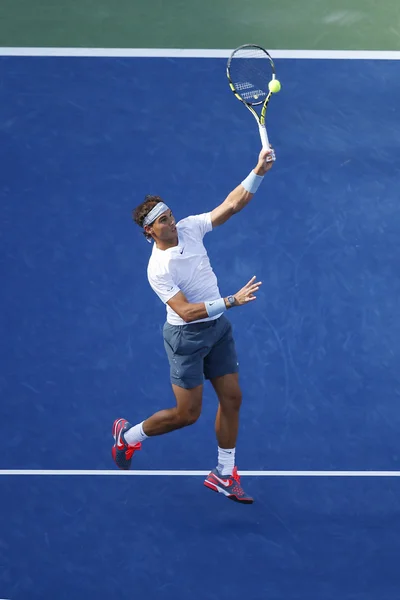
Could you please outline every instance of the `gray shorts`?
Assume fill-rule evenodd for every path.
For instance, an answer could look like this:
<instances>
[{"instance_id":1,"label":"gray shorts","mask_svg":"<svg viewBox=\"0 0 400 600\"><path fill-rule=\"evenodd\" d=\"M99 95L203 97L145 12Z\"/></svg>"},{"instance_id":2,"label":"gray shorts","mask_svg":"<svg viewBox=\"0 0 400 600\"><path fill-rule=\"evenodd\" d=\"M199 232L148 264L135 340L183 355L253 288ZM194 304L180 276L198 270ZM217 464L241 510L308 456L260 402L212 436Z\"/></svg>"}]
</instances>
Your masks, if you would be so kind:
<instances>
[{"instance_id":1,"label":"gray shorts","mask_svg":"<svg viewBox=\"0 0 400 600\"><path fill-rule=\"evenodd\" d=\"M218 319L179 326L165 323L163 329L164 346L169 360L171 383L188 390L204 383L204 379L211 379L225 375L238 372L238 363L231 323L223 314Z\"/></svg>"}]
</instances>

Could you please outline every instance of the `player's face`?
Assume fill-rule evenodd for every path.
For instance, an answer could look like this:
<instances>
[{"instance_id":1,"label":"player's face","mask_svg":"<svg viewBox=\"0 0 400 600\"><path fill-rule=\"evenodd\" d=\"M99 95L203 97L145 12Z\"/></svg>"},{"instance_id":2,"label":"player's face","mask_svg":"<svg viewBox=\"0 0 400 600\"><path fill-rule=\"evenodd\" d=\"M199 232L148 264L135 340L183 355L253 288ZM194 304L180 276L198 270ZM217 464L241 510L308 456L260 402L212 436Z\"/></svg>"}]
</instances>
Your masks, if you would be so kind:
<instances>
[{"instance_id":1,"label":"player's face","mask_svg":"<svg viewBox=\"0 0 400 600\"><path fill-rule=\"evenodd\" d=\"M159 216L152 225L152 232L156 237L157 239L165 241L170 241L175 239L177 235L176 228L176 223L173 215L171 211L167 210Z\"/></svg>"}]
</instances>

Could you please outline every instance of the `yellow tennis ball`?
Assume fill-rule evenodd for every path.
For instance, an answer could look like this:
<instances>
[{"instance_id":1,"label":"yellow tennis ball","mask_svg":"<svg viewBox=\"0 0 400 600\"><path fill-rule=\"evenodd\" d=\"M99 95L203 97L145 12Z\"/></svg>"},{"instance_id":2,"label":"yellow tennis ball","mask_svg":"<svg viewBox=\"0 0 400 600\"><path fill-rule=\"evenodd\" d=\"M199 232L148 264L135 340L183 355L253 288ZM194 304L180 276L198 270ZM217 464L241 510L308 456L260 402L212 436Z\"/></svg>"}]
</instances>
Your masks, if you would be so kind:
<instances>
[{"instance_id":1,"label":"yellow tennis ball","mask_svg":"<svg viewBox=\"0 0 400 600\"><path fill-rule=\"evenodd\" d=\"M278 92L281 90L281 85L278 79L273 79L269 82L268 86L269 90L273 93L277 93Z\"/></svg>"}]
</instances>

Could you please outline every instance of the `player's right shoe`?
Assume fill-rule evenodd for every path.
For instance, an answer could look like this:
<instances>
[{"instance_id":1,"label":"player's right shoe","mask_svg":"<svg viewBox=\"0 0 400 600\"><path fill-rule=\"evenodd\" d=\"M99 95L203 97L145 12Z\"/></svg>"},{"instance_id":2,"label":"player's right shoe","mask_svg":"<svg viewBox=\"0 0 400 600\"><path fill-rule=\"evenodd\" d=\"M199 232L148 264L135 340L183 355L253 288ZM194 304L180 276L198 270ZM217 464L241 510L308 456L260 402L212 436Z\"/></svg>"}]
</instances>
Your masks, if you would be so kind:
<instances>
[{"instance_id":1,"label":"player's right shoe","mask_svg":"<svg viewBox=\"0 0 400 600\"><path fill-rule=\"evenodd\" d=\"M233 470L232 475L226 476L221 475L217 468L212 470L204 481L204 485L213 491L224 494L225 496L234 501L244 504L252 504L255 500L245 492L240 482L240 477L238 473L236 465Z\"/></svg>"},{"instance_id":2,"label":"player's right shoe","mask_svg":"<svg viewBox=\"0 0 400 600\"><path fill-rule=\"evenodd\" d=\"M117 466L121 469L127 470L130 469L132 457L135 451L141 449L141 444L140 442L132 446L126 443L124 435L132 426L127 420L121 418L114 421L112 429L112 434L114 438L115 442L112 448L112 456Z\"/></svg>"}]
</instances>

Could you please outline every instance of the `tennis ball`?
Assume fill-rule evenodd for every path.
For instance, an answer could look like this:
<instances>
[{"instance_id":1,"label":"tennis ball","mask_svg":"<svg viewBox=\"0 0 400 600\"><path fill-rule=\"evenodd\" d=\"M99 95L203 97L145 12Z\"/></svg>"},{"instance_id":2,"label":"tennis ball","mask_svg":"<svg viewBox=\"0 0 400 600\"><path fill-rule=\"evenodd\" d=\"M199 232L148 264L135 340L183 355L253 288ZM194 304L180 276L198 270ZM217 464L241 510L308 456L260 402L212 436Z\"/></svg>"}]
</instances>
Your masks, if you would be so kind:
<instances>
[{"instance_id":1,"label":"tennis ball","mask_svg":"<svg viewBox=\"0 0 400 600\"><path fill-rule=\"evenodd\" d=\"M273 79L269 82L268 86L269 90L273 93L277 93L278 92L281 90L281 85L278 79Z\"/></svg>"}]
</instances>

